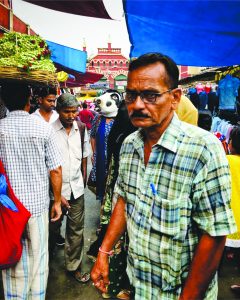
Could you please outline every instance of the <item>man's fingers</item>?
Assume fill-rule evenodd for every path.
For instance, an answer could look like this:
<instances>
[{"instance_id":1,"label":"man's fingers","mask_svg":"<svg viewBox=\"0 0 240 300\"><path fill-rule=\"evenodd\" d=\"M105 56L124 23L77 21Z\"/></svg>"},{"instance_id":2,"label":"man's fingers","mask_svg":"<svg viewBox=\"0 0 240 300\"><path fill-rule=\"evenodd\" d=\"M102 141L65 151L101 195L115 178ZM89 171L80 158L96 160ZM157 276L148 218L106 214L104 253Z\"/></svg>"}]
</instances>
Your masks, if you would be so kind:
<instances>
[{"instance_id":1,"label":"man's fingers","mask_svg":"<svg viewBox=\"0 0 240 300\"><path fill-rule=\"evenodd\" d=\"M54 209L51 213L51 222L55 222L61 218L62 212L56 212Z\"/></svg>"},{"instance_id":2,"label":"man's fingers","mask_svg":"<svg viewBox=\"0 0 240 300\"><path fill-rule=\"evenodd\" d=\"M94 282L94 286L98 289L103 292L107 292L108 288L108 285L105 285L104 281L103 280L103 279L99 279L98 281Z\"/></svg>"},{"instance_id":3,"label":"man's fingers","mask_svg":"<svg viewBox=\"0 0 240 300\"><path fill-rule=\"evenodd\" d=\"M53 218L51 218L51 222L55 222L60 219L61 215L58 215Z\"/></svg>"}]
</instances>

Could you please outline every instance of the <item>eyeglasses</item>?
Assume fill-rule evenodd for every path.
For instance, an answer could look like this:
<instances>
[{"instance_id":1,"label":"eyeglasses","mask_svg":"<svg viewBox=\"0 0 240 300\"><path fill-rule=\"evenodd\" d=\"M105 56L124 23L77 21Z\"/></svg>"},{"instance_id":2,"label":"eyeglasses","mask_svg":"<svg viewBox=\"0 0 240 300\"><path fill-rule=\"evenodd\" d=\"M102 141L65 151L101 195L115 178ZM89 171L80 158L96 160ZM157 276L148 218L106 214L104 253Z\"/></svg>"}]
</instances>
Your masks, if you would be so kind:
<instances>
[{"instance_id":1,"label":"eyeglasses","mask_svg":"<svg viewBox=\"0 0 240 300\"><path fill-rule=\"evenodd\" d=\"M149 103L151 104L156 102L157 98L162 96L164 94L172 91L172 89L170 89L161 93L149 92L146 91L145 93L144 91L139 93L134 91L128 91L123 93L123 98L125 99L126 103L132 103L136 100L139 95L140 97L140 99L145 103Z\"/></svg>"}]
</instances>

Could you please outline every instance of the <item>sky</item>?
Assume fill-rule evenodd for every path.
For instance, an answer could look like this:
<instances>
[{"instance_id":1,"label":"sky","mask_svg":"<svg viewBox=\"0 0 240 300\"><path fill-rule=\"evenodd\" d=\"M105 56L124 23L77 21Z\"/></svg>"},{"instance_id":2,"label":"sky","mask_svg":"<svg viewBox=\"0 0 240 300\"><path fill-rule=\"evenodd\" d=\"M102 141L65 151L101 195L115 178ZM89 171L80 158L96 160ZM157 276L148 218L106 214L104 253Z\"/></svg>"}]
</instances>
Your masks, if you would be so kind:
<instances>
[{"instance_id":1,"label":"sky","mask_svg":"<svg viewBox=\"0 0 240 300\"><path fill-rule=\"evenodd\" d=\"M122 48L122 54L129 58L130 44L122 6L122 0L104 0L105 6L109 14L114 20L110 20L86 17L64 13L48 9L19 0L12 0L14 14L20 18L21 20L30 25L31 28L44 39L70 47L80 50L82 50L84 38L87 48L88 57L91 57L97 54L97 48L106 47L109 41L112 43L112 47L117 48Z\"/></svg>"}]
</instances>

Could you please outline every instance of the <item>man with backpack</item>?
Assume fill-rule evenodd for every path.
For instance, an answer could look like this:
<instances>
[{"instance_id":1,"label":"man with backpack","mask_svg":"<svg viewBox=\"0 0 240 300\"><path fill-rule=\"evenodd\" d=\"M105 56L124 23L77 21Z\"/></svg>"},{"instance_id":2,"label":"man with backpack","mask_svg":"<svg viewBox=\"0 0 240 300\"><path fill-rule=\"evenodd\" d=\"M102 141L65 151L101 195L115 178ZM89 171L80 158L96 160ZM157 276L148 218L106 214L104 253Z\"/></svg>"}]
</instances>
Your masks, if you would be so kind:
<instances>
[{"instance_id":1,"label":"man with backpack","mask_svg":"<svg viewBox=\"0 0 240 300\"><path fill-rule=\"evenodd\" d=\"M56 133L58 145L63 157L64 161L62 168L62 205L67 212L66 232L65 239L65 247L64 251L65 255L65 263L66 269L77 281L82 283L87 282L90 278L89 273L83 273L81 269L81 265L83 254L83 243L84 239L83 235L84 227L84 188L86 184L87 174L87 159L90 149L88 135L84 125L77 122L75 119L77 115L79 103L74 95L67 93L58 96L56 108L60 118L51 125Z\"/></svg>"}]
</instances>

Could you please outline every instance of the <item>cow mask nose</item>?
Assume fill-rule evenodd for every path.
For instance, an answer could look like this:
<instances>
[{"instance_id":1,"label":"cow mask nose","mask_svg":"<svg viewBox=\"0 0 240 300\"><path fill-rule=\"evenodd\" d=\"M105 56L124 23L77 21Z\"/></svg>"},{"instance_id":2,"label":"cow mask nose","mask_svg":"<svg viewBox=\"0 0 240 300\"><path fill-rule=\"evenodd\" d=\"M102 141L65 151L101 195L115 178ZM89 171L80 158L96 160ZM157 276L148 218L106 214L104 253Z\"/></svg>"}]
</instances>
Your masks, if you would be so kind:
<instances>
[{"instance_id":1,"label":"cow mask nose","mask_svg":"<svg viewBox=\"0 0 240 300\"><path fill-rule=\"evenodd\" d=\"M107 101L106 104L107 108L108 107L112 105L112 102L111 101Z\"/></svg>"}]
</instances>

